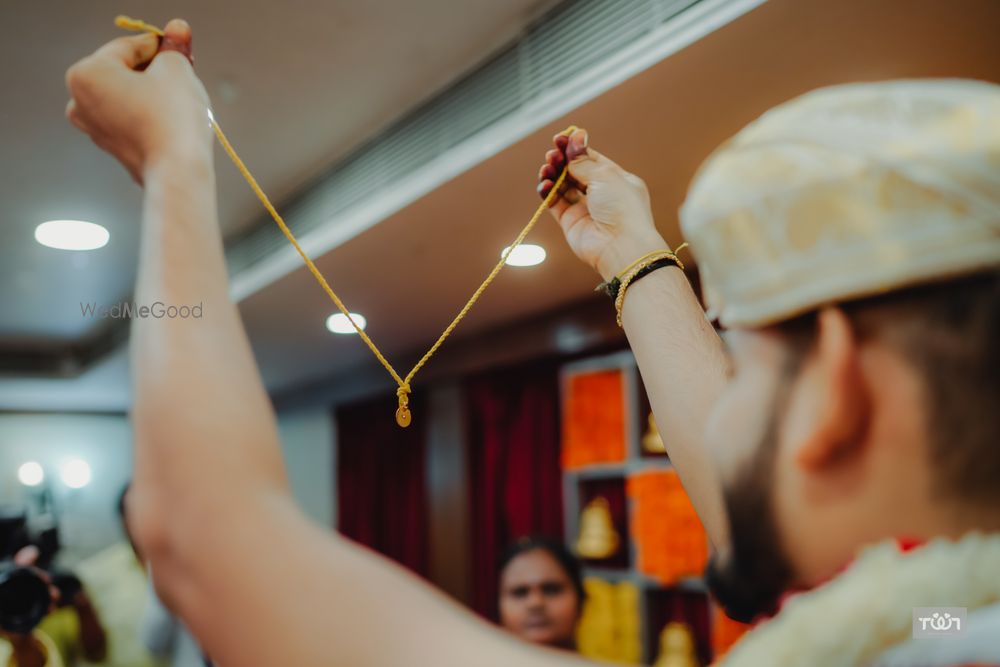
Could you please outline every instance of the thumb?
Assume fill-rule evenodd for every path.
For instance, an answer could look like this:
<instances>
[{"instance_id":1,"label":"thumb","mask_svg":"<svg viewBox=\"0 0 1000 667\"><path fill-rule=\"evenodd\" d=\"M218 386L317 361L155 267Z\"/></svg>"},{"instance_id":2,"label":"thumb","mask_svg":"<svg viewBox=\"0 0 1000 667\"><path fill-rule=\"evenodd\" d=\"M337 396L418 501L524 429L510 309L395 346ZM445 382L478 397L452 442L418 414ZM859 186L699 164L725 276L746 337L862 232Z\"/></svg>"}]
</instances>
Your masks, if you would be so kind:
<instances>
[{"instance_id":1,"label":"thumb","mask_svg":"<svg viewBox=\"0 0 1000 667\"><path fill-rule=\"evenodd\" d=\"M589 146L589 138L586 130L576 130L569 138L566 150L569 174L585 191L590 184L595 181L604 181L625 175L623 170L614 162Z\"/></svg>"},{"instance_id":2,"label":"thumb","mask_svg":"<svg viewBox=\"0 0 1000 667\"><path fill-rule=\"evenodd\" d=\"M193 66L192 45L192 34L191 29L188 23L182 19L173 19L166 26L164 30L164 35L160 45L159 52L173 51L177 52L186 57Z\"/></svg>"}]
</instances>

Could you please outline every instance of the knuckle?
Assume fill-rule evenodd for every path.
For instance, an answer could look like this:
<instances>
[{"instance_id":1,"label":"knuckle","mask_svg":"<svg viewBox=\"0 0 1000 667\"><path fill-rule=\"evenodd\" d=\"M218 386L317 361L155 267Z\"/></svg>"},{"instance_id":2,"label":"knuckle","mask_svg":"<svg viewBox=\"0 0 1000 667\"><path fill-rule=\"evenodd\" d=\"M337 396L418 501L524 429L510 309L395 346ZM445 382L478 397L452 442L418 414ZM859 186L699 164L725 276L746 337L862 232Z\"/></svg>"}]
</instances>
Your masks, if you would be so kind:
<instances>
[{"instance_id":1,"label":"knuckle","mask_svg":"<svg viewBox=\"0 0 1000 667\"><path fill-rule=\"evenodd\" d=\"M80 68L82 63L78 62L70 66L67 70L65 76L65 81L67 88L71 91L77 86L81 75Z\"/></svg>"},{"instance_id":2,"label":"knuckle","mask_svg":"<svg viewBox=\"0 0 1000 667\"><path fill-rule=\"evenodd\" d=\"M644 193L648 192L648 187L645 181L641 178L631 173L626 172L625 177L626 181L639 191Z\"/></svg>"},{"instance_id":3,"label":"knuckle","mask_svg":"<svg viewBox=\"0 0 1000 667\"><path fill-rule=\"evenodd\" d=\"M91 77L92 63L89 57L77 62L68 69L66 75L66 83L69 90L75 97L89 89L91 82Z\"/></svg>"}]
</instances>

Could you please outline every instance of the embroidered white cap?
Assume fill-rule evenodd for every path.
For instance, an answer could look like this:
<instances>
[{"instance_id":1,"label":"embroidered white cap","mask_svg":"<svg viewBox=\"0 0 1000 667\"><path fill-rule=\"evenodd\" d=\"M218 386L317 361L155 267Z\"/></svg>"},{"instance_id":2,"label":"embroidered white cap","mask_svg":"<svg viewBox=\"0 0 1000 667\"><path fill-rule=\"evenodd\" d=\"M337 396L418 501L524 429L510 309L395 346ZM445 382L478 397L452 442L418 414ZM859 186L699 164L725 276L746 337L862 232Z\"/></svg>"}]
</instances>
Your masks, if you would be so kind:
<instances>
[{"instance_id":1,"label":"embroidered white cap","mask_svg":"<svg viewBox=\"0 0 1000 667\"><path fill-rule=\"evenodd\" d=\"M910 80L837 86L814 91L770 110L716 150L703 164L692 184L680 213L682 228L699 265L710 317L729 327L756 327L774 323L828 304L1000 266L1000 86L982 81L954 80Z\"/></svg>"}]
</instances>

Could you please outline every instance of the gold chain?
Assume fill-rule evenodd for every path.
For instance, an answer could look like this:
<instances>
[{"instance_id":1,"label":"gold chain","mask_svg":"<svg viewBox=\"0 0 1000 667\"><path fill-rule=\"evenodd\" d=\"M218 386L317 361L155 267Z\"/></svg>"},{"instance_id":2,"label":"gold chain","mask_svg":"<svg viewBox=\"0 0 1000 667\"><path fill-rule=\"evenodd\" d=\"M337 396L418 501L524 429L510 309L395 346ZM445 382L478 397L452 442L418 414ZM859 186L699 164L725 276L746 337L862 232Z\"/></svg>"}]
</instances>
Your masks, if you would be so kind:
<instances>
[{"instance_id":1,"label":"gold chain","mask_svg":"<svg viewBox=\"0 0 1000 667\"><path fill-rule=\"evenodd\" d=\"M236 152L214 117L210 116L212 128L222 147L286 237L296 250L313 276L340 311L345 315L369 349L397 383L398 408L396 414L398 426L405 428L411 423L409 404L410 384L417 373L437 351L464 318L502 269L510 253L521 244L556 198L566 178L568 170L563 169L551 190L512 244L505 250L499 261L446 329L403 379L374 343L351 316L350 312L302 248L285 222ZM151 32L162 37L164 31L147 23L124 16L118 16L114 23L119 27L131 30ZM576 126L571 126L561 133L568 136L575 130Z\"/></svg>"}]
</instances>

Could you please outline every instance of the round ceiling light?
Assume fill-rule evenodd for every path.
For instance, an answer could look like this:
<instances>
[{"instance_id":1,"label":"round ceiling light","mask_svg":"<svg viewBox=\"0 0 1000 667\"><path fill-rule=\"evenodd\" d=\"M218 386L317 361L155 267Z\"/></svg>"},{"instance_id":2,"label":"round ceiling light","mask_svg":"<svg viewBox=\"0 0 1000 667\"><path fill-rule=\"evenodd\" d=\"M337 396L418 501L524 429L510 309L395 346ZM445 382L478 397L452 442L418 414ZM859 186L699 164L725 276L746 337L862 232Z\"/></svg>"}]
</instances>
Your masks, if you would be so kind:
<instances>
[{"instance_id":1,"label":"round ceiling light","mask_svg":"<svg viewBox=\"0 0 1000 667\"><path fill-rule=\"evenodd\" d=\"M41 244L52 248L70 250L91 250L101 248L108 243L110 235L107 229L100 225L90 222L75 220L53 220L39 224L35 230L35 240Z\"/></svg>"},{"instance_id":2,"label":"round ceiling light","mask_svg":"<svg viewBox=\"0 0 1000 667\"><path fill-rule=\"evenodd\" d=\"M538 245L528 244L521 244L515 248L507 255L506 264L511 266L524 267L537 265L543 262L546 258L546 252L544 248ZM508 252L509 246L501 254L501 258Z\"/></svg>"},{"instance_id":3,"label":"round ceiling light","mask_svg":"<svg viewBox=\"0 0 1000 667\"><path fill-rule=\"evenodd\" d=\"M346 335L351 334L356 334L357 331L348 318L342 313L338 312L328 317L326 321L327 329L333 333ZM362 331L366 328L367 322L365 317L356 313L351 313L351 317Z\"/></svg>"}]
</instances>

